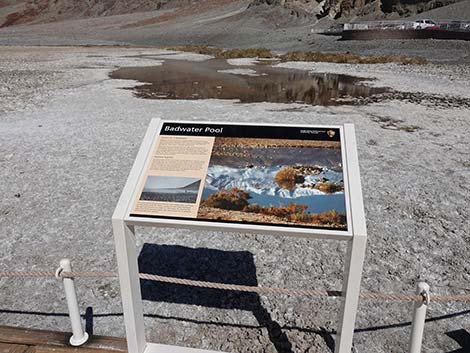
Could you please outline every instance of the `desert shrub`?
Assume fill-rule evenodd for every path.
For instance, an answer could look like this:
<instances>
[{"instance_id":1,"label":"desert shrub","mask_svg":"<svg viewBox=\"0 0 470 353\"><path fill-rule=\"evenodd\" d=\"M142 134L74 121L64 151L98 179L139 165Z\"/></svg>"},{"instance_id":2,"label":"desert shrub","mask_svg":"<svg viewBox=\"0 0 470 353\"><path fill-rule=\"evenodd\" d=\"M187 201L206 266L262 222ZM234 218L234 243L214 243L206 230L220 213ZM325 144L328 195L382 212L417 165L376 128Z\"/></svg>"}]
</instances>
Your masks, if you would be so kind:
<instances>
[{"instance_id":1,"label":"desert shrub","mask_svg":"<svg viewBox=\"0 0 470 353\"><path fill-rule=\"evenodd\" d=\"M335 210L328 210L330 211L325 211L321 213L311 215L311 219L313 223L316 223L324 225L344 225L346 221L346 217L344 214L340 213Z\"/></svg>"},{"instance_id":2,"label":"desert shrub","mask_svg":"<svg viewBox=\"0 0 470 353\"><path fill-rule=\"evenodd\" d=\"M253 213L261 213L261 211L262 207L257 204L248 204L243 210L243 211Z\"/></svg>"},{"instance_id":3,"label":"desert shrub","mask_svg":"<svg viewBox=\"0 0 470 353\"><path fill-rule=\"evenodd\" d=\"M290 216L291 221L298 223L307 223L311 222L311 215L307 213L295 213Z\"/></svg>"},{"instance_id":4,"label":"desert shrub","mask_svg":"<svg viewBox=\"0 0 470 353\"><path fill-rule=\"evenodd\" d=\"M289 52L285 54L277 56L272 53L270 49L264 48L230 49L226 50L220 48L203 45L185 45L183 46L168 47L167 49L180 51L191 52L202 54L211 55L217 58L227 59L232 58L249 58L253 57L264 58L277 58L284 62L291 61L324 62L358 64L373 64L396 63L406 65L412 64L417 65L427 64L426 58L418 57L410 57L403 55L362 56L350 53L329 53L314 51L297 51Z\"/></svg>"},{"instance_id":5,"label":"desert shrub","mask_svg":"<svg viewBox=\"0 0 470 353\"><path fill-rule=\"evenodd\" d=\"M307 212L308 206L294 203L291 203L286 206L260 206L256 204L250 205L244 209L244 211L253 213L257 213L265 215L275 216L283 219L287 221L302 222L309 222L310 216Z\"/></svg>"},{"instance_id":6,"label":"desert shrub","mask_svg":"<svg viewBox=\"0 0 470 353\"><path fill-rule=\"evenodd\" d=\"M290 61L324 62L357 64L373 64L396 63L406 65L411 64L422 65L427 63L426 59L419 57L408 57L404 55L392 55L370 56L362 56L350 53L328 53L313 51L309 51L305 52L301 51L295 51L293 52L289 52L280 56L281 61L285 62Z\"/></svg>"},{"instance_id":7,"label":"desert shrub","mask_svg":"<svg viewBox=\"0 0 470 353\"><path fill-rule=\"evenodd\" d=\"M341 185L330 182L326 182L322 183L319 183L314 186L314 188L326 193L330 194L333 193L344 190L343 189L343 186Z\"/></svg>"},{"instance_id":8,"label":"desert shrub","mask_svg":"<svg viewBox=\"0 0 470 353\"><path fill-rule=\"evenodd\" d=\"M250 194L247 192L238 188L233 188L229 190L223 189L216 193L209 196L203 203L204 206L208 207L224 209L229 210L235 210L240 211L245 209L249 204L248 200L251 198Z\"/></svg>"},{"instance_id":9,"label":"desert shrub","mask_svg":"<svg viewBox=\"0 0 470 353\"><path fill-rule=\"evenodd\" d=\"M255 57L262 58L271 58L274 56L272 52L268 49L264 48L250 48L246 49L234 49L223 51L219 57L227 59L232 58L251 58Z\"/></svg>"},{"instance_id":10,"label":"desert shrub","mask_svg":"<svg viewBox=\"0 0 470 353\"><path fill-rule=\"evenodd\" d=\"M197 53L200 54L211 55L215 57L220 57L223 51L223 49L212 47L205 45L185 45L183 46L178 46L166 48L166 49L171 50L189 52Z\"/></svg>"},{"instance_id":11,"label":"desert shrub","mask_svg":"<svg viewBox=\"0 0 470 353\"><path fill-rule=\"evenodd\" d=\"M326 211L316 214L307 213L308 206L294 203L290 203L286 206L260 206L256 204L249 205L242 210L248 212L279 217L284 220L289 222L314 224L323 225L344 225L346 221L346 215L335 210Z\"/></svg>"},{"instance_id":12,"label":"desert shrub","mask_svg":"<svg viewBox=\"0 0 470 353\"><path fill-rule=\"evenodd\" d=\"M227 59L232 58L250 58L254 57L263 58L273 58L273 53L269 49L263 48L232 49L226 50L220 48L207 46L208 45L187 45L183 46L170 47L166 49L170 50L183 51L188 52L192 52L200 54L211 55L217 58Z\"/></svg>"},{"instance_id":13,"label":"desert shrub","mask_svg":"<svg viewBox=\"0 0 470 353\"><path fill-rule=\"evenodd\" d=\"M275 182L282 188L286 189L291 190L295 189L296 184L299 183L303 183L304 181L304 177L300 174L298 172L295 168L291 167L283 167L275 176Z\"/></svg>"}]
</instances>

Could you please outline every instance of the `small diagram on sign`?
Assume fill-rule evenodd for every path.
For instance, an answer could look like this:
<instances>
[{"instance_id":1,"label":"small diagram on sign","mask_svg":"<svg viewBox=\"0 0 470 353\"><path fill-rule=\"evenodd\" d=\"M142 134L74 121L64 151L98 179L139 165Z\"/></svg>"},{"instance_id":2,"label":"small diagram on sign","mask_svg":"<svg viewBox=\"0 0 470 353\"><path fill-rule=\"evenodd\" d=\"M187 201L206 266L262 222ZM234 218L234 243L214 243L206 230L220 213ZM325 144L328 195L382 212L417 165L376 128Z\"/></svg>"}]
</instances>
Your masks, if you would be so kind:
<instances>
[{"instance_id":1,"label":"small diagram on sign","mask_svg":"<svg viewBox=\"0 0 470 353\"><path fill-rule=\"evenodd\" d=\"M152 201L171 202L192 203L196 202L200 186L201 180L200 178L181 177L171 176L148 176L143 190L140 197L140 201Z\"/></svg>"}]
</instances>

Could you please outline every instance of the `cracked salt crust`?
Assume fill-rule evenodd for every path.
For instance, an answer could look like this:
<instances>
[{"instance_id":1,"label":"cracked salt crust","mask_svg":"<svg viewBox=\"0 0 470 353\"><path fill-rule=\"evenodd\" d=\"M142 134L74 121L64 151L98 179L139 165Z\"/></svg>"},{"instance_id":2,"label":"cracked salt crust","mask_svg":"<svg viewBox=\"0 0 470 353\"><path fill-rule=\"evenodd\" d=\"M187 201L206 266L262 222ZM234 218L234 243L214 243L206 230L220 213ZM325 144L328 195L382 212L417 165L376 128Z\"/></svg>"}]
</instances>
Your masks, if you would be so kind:
<instances>
[{"instance_id":1,"label":"cracked salt crust","mask_svg":"<svg viewBox=\"0 0 470 353\"><path fill-rule=\"evenodd\" d=\"M199 120L303 124L355 123L369 238L361 290L412 293L417 279L426 279L437 294L464 293L470 279L468 257L470 242L468 238L470 161L470 121L468 108L438 108L395 100L360 106L305 107L298 111L284 111L298 105L269 103L243 104L219 100L175 101L140 99L132 95L133 80L110 80L107 75L117 65L139 66L144 63L155 64L138 55L160 55L162 51L149 49L91 48L2 47L0 66L8 80L0 80L1 92L8 92L8 100L0 99L0 243L0 264L20 270L50 270L56 268L58 259L69 256L74 267L83 270L114 271L116 267L110 219L150 119ZM207 295L200 302L195 291L166 288L167 300L143 301L148 339L164 343L235 352L253 351L267 353L276 353L266 322L273 321L281 326L285 336L275 336L284 344L288 341L295 351L331 352L323 338L315 331L332 332L335 328L338 301L278 296ZM139 252L145 244L154 245L160 251L183 248L219 250L223 254L215 265L225 273L242 274L262 286L340 289L345 245L337 242L214 232L138 229L137 242ZM0 313L0 322L5 325L58 330L69 325L66 302L55 281L0 279L2 308L27 312L55 313L59 315ZM470 91L468 68L431 65L422 67L382 66L349 66L303 63L287 63L282 65L326 72L346 73L380 80L373 84L386 84L405 91L424 87L428 92L454 94L448 83L455 82L456 92ZM406 351L410 327L380 328L385 325L410 322L411 306L395 302L361 301L356 327L366 329L354 334L355 352L370 353L371 341L377 352ZM83 281L76 286L81 308L92 307L95 314L94 334L124 335L121 300L99 292L100 286L116 290L117 282L104 279ZM469 315L457 315L447 319L430 321L426 325L426 348L433 351L452 351L457 347L444 333L470 326ZM433 303L433 316L462 312L467 309L463 303ZM398 129L391 130L381 121L391 121L397 126L417 126L414 132ZM187 250L186 264L200 264L202 260ZM236 261L242 254L251 271Z\"/></svg>"}]
</instances>

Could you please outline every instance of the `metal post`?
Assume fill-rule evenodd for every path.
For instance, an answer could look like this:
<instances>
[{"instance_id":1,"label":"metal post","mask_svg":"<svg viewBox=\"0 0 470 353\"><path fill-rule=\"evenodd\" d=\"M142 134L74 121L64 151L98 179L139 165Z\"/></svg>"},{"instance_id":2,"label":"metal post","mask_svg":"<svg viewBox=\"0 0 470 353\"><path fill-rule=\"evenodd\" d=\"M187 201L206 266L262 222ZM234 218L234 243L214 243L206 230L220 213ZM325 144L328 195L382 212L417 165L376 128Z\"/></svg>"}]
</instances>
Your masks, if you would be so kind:
<instances>
[{"instance_id":1,"label":"metal post","mask_svg":"<svg viewBox=\"0 0 470 353\"><path fill-rule=\"evenodd\" d=\"M348 245L345 262L343 285L342 291L343 295L342 305L339 318L339 326L337 332L335 343L335 353L351 353L355 323L359 299L363 266L365 257L367 238L367 229L366 225L360 179L360 175L355 133L354 125L350 124L344 124L344 136L346 143L345 156L347 173L349 182L345 184L345 189L349 194L349 199L351 211L351 228L353 236Z\"/></svg>"},{"instance_id":2,"label":"metal post","mask_svg":"<svg viewBox=\"0 0 470 353\"><path fill-rule=\"evenodd\" d=\"M87 342L89 336L83 329L81 322L77 297L73 278L66 278L62 277L68 307L72 330L73 335L71 336L69 341L72 346L80 346ZM72 272L70 259L62 259L60 262L60 266L58 271L65 272Z\"/></svg>"},{"instance_id":3,"label":"metal post","mask_svg":"<svg viewBox=\"0 0 470 353\"><path fill-rule=\"evenodd\" d=\"M416 290L416 294L423 295L424 299L423 301L415 302L414 307L413 318L412 323L411 336L409 350L410 353L420 353L421 351L422 341L424 329L426 314L427 307L429 303L430 293L429 294L430 286L424 282L418 282Z\"/></svg>"},{"instance_id":4,"label":"metal post","mask_svg":"<svg viewBox=\"0 0 470 353\"><path fill-rule=\"evenodd\" d=\"M145 333L142 299L140 288L139 271L138 267L137 252L135 241L135 231L133 226L129 226L122 219L113 218L112 222L115 242L120 284L122 302L126 332L128 351L130 353L144 353L147 345Z\"/></svg>"},{"instance_id":5,"label":"metal post","mask_svg":"<svg viewBox=\"0 0 470 353\"><path fill-rule=\"evenodd\" d=\"M343 282L343 296L339 320L339 325L335 342L335 353L350 353L352 349L353 336L359 299L361 279L366 247L367 237L359 235L354 235L353 239L349 241L345 263L344 277Z\"/></svg>"}]
</instances>

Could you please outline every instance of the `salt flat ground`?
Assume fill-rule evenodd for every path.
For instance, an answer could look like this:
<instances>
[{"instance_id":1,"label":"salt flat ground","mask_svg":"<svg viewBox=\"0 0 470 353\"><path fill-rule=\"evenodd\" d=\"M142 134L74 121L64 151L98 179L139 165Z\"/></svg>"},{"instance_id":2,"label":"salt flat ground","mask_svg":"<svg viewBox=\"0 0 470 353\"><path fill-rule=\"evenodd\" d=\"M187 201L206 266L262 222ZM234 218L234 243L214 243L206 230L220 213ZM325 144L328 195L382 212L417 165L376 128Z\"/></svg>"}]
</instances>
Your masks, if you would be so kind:
<instances>
[{"instance_id":1,"label":"salt flat ground","mask_svg":"<svg viewBox=\"0 0 470 353\"><path fill-rule=\"evenodd\" d=\"M115 271L116 265L110 219L148 124L151 118L302 124L340 124L351 121L356 127L369 236L362 291L411 293L417 280L426 280L436 294L469 293L470 210L470 71L468 66L435 64L420 67L388 65L367 66L286 62L284 66L319 72L346 73L372 79L369 84L391 87L408 94L363 105L309 106L266 103L246 104L220 100L174 101L140 99L124 88L134 87L135 82L108 79L109 70L125 66L159 65L165 58L163 50L144 48L45 47L2 47L0 51L0 270L54 270L60 258L69 257L76 270ZM147 336L151 341L232 352L331 352L339 300L272 296L247 296L168 286L154 287L147 283L144 289ZM178 276L190 275L195 268L207 273L207 279L283 287L341 289L344 243L255 235L138 229L137 242L144 266L158 262L157 272ZM69 329L65 299L59 283L52 279L0 279L0 324L61 330ZM398 302L361 301L354 341L355 352L406 352L410 332L411 304ZM118 284L113 280L77 280L82 311L89 307L87 324L97 334L124 335ZM467 305L460 303L432 303L428 311L424 347L424 352L451 352L461 347L450 331L470 332L470 313ZM181 59L202 60L207 58L195 55L182 55Z\"/></svg>"}]
</instances>

